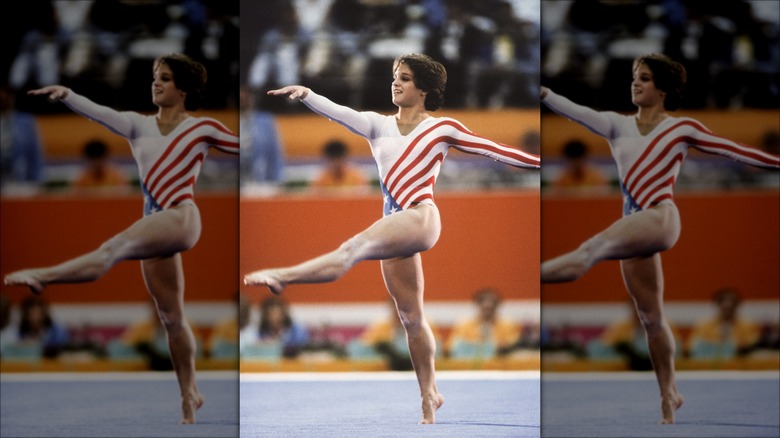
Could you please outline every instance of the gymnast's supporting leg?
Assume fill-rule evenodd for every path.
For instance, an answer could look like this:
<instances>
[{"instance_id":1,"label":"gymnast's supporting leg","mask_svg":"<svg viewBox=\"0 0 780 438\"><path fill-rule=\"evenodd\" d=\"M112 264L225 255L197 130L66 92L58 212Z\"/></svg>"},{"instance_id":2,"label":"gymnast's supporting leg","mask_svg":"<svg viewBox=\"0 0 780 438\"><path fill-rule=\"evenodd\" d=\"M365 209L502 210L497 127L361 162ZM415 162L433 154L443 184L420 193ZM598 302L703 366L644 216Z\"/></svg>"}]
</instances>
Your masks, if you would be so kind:
<instances>
[{"instance_id":1,"label":"gymnast's supporting leg","mask_svg":"<svg viewBox=\"0 0 780 438\"><path fill-rule=\"evenodd\" d=\"M678 239L680 232L680 221L678 209L672 204L664 204L620 218L606 229L586 241L575 250L545 262L541 266L541 283L567 282L576 280L586 273L594 265L602 260L613 259L625 259L633 257L648 256L671 248Z\"/></svg>"},{"instance_id":2,"label":"gymnast's supporting leg","mask_svg":"<svg viewBox=\"0 0 780 438\"><path fill-rule=\"evenodd\" d=\"M677 389L675 379L675 340L672 332L663 315L663 290L664 284L660 254L657 253L649 257L621 260L621 268L625 284L635 303L636 309L646 334L651 359L660 389L662 418L660 422L664 424L671 424L675 422L675 412L683 403L683 398Z\"/></svg>"},{"instance_id":3,"label":"gymnast's supporting leg","mask_svg":"<svg viewBox=\"0 0 780 438\"><path fill-rule=\"evenodd\" d=\"M322 283L335 281L346 273L357 263L364 260L380 260L397 257L408 256L430 249L438 239L440 232L440 222L438 210L434 205L421 205L384 217L373 224L367 229L346 241L336 250L294 266L282 268L255 271L245 276L244 284L257 286L266 285L273 293L280 294L289 283Z\"/></svg>"},{"instance_id":4,"label":"gymnast's supporting leg","mask_svg":"<svg viewBox=\"0 0 780 438\"><path fill-rule=\"evenodd\" d=\"M41 293L46 285L52 283L76 283L93 281L104 275L119 261L131 259L141 259L172 254L189 249L197 242L201 229L199 213L195 205L185 204L142 218L125 230L103 243L98 249L51 267L29 269L15 272L5 276L5 285L27 285L33 293Z\"/></svg>"},{"instance_id":5,"label":"gymnast's supporting leg","mask_svg":"<svg viewBox=\"0 0 780 438\"><path fill-rule=\"evenodd\" d=\"M383 276L388 290L394 299L399 316L406 332L411 358L420 388L422 401L422 415L421 424L430 424L435 423L435 412L444 403L444 398L438 391L435 379L435 360L436 344L432 331L423 314L423 299L424 283L421 257L419 253L409 257L404 257L382 260L381 264Z\"/></svg>"},{"instance_id":6,"label":"gymnast's supporting leg","mask_svg":"<svg viewBox=\"0 0 780 438\"><path fill-rule=\"evenodd\" d=\"M204 404L204 399L197 387L195 377L195 362L196 342L191 328L185 318L183 313L184 299L184 276L180 253L172 256L142 260L142 270L146 286L155 302L158 314L166 332L171 358L181 391L182 403L182 416L181 423L186 424L195 423L195 411Z\"/></svg>"}]
</instances>

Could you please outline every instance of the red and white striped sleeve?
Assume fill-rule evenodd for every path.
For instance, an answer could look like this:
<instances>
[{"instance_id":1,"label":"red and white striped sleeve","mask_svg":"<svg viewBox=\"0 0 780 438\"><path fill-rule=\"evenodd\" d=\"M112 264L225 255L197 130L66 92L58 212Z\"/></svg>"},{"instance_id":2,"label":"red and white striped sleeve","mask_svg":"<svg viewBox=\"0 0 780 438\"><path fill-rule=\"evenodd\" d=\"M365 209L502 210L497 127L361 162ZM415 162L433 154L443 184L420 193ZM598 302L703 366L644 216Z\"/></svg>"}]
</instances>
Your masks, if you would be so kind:
<instances>
[{"instance_id":1,"label":"red and white striped sleeve","mask_svg":"<svg viewBox=\"0 0 780 438\"><path fill-rule=\"evenodd\" d=\"M694 123L689 124L691 131L689 142L689 146L708 153L715 154L727 157L742 163L758 167L772 169L780 169L780 156L775 156L750 146L733 141L715 134L710 131L699 122L694 121Z\"/></svg>"},{"instance_id":2,"label":"red and white striped sleeve","mask_svg":"<svg viewBox=\"0 0 780 438\"><path fill-rule=\"evenodd\" d=\"M482 155L503 163L516 167L527 168L540 168L540 156L526 152L514 147L487 139L476 134L468 129L459 122L452 120L450 137L451 146L466 153Z\"/></svg>"},{"instance_id":3,"label":"red and white striped sleeve","mask_svg":"<svg viewBox=\"0 0 780 438\"><path fill-rule=\"evenodd\" d=\"M223 152L234 154L239 154L240 146L239 141L239 137L227 128L220 122L212 119L208 119L215 123L211 124L213 130L210 136L209 142L211 147L213 147Z\"/></svg>"}]
</instances>

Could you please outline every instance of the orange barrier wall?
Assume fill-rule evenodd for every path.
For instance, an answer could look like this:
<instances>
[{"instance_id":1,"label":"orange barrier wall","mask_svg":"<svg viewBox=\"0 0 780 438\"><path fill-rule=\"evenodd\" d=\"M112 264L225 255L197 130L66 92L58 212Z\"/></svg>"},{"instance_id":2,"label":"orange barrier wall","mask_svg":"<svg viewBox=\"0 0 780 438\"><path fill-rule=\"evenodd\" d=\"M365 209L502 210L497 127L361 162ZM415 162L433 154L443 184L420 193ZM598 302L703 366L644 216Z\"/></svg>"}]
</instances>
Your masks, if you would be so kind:
<instances>
[{"instance_id":1,"label":"orange barrier wall","mask_svg":"<svg viewBox=\"0 0 780 438\"><path fill-rule=\"evenodd\" d=\"M538 269L539 263L539 197L537 191L502 191L454 194L438 193L436 201L441 213L443 229L440 239L434 248L423 254L426 300L469 300L477 289L488 286L496 287L509 299L539 299ZM356 197L311 198L287 196L269 199L241 199L241 272L247 273L257 269L294 264L335 249L340 243L366 228L381 217L381 193L368 196ZM284 293L287 298L296 302L382 301L387 298L378 262L368 261L359 264L337 282L318 285L293 285ZM244 288L252 297L267 296L267 288Z\"/></svg>"},{"instance_id":2,"label":"orange barrier wall","mask_svg":"<svg viewBox=\"0 0 780 438\"><path fill-rule=\"evenodd\" d=\"M746 298L763 299L777 299L780 294L780 195L775 191L699 194L679 194L674 197L681 213L682 229L681 237L673 248L662 255L665 278L665 300L709 300L713 291L725 286L737 287ZM542 197L542 259L546 260L576 248L580 243L621 217L621 199L617 196L586 198L560 198ZM573 283L543 285L543 303L621 301L627 297L617 261L606 261L597 265L581 279Z\"/></svg>"},{"instance_id":3,"label":"orange barrier wall","mask_svg":"<svg viewBox=\"0 0 780 438\"><path fill-rule=\"evenodd\" d=\"M760 147L763 135L769 131L780 132L780 112L776 110L746 110L742 109L738 111L677 111L671 114L676 117L691 117L699 121L716 134L732 140L756 147ZM608 143L601 137L595 134L578 124L556 114L544 114L542 118L543 133L542 142L542 155L549 157L561 155L561 149L566 142L574 139L578 139L587 145L592 155L610 156ZM699 153L697 150L691 153Z\"/></svg>"},{"instance_id":4,"label":"orange barrier wall","mask_svg":"<svg viewBox=\"0 0 780 438\"><path fill-rule=\"evenodd\" d=\"M142 216L143 202L140 194L112 197L79 198L68 196L50 196L31 199L0 199L2 210L0 257L0 272L3 276L14 270L54 264L95 249L104 241L126 228ZM200 239L195 247L183 255L187 301L216 301L233 300L238 289L238 195L229 194L221 195L202 193L196 196L201 213L203 229ZM147 297L138 261L127 261L118 264L104 277L93 283L60 285L53 285L44 292L50 302L112 302L145 301ZM1 290L16 301L30 293L25 288L2 286Z\"/></svg>"}]
</instances>

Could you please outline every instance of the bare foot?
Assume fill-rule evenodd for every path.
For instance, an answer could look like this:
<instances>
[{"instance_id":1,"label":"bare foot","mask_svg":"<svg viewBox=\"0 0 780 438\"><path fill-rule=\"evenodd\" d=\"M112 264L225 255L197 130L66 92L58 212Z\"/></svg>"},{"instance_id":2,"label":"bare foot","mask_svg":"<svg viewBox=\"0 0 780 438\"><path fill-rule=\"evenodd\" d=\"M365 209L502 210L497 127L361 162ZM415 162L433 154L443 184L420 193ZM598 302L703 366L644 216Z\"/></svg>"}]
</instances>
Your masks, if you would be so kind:
<instances>
[{"instance_id":1,"label":"bare foot","mask_svg":"<svg viewBox=\"0 0 780 438\"><path fill-rule=\"evenodd\" d=\"M37 295L43 292L45 285L39 278L38 271L33 269L17 271L7 275L4 279L4 285L20 285L27 286L31 292Z\"/></svg>"},{"instance_id":2,"label":"bare foot","mask_svg":"<svg viewBox=\"0 0 780 438\"><path fill-rule=\"evenodd\" d=\"M244 284L250 286L267 286L272 293L280 296L287 284L277 279L276 274L274 270L261 270L249 274L244 277Z\"/></svg>"},{"instance_id":3,"label":"bare foot","mask_svg":"<svg viewBox=\"0 0 780 438\"><path fill-rule=\"evenodd\" d=\"M578 250L551 260L543 262L540 267L540 281L543 283L554 283L571 282L583 276L590 268L584 255Z\"/></svg>"},{"instance_id":4,"label":"bare foot","mask_svg":"<svg viewBox=\"0 0 780 438\"><path fill-rule=\"evenodd\" d=\"M661 407L662 411L662 418L660 424L675 424L675 415L676 411L684 404L684 400L681 394L675 392L674 396L662 398L662 403Z\"/></svg>"},{"instance_id":5,"label":"bare foot","mask_svg":"<svg viewBox=\"0 0 780 438\"><path fill-rule=\"evenodd\" d=\"M422 406L423 417L419 424L435 424L435 414L438 409L443 405L444 401L444 397L440 393L436 393L436 394L423 397Z\"/></svg>"},{"instance_id":6,"label":"bare foot","mask_svg":"<svg viewBox=\"0 0 780 438\"><path fill-rule=\"evenodd\" d=\"M195 412L205 403L205 398L198 392L196 396L192 397L182 397L182 415L181 424L195 424Z\"/></svg>"}]
</instances>

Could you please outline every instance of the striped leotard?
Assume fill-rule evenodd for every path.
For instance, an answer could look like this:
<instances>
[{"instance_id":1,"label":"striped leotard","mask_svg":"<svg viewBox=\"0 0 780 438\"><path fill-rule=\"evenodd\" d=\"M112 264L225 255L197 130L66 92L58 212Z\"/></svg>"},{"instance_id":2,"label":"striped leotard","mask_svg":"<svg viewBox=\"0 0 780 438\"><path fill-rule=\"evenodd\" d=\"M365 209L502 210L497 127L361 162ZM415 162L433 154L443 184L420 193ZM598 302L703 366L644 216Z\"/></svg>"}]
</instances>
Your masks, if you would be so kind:
<instances>
[{"instance_id":1,"label":"striped leotard","mask_svg":"<svg viewBox=\"0 0 780 438\"><path fill-rule=\"evenodd\" d=\"M313 111L343 125L355 133L367 139L379 171L381 185L385 200L383 214L388 215L420 203L433 204L433 189L443 161L450 147L467 153L483 155L516 167L540 168L539 157L476 135L456 120L445 117L425 119L407 135L401 135L394 116L386 116L373 112L359 112L347 107L336 104L324 97L310 91L303 101Z\"/></svg>"},{"instance_id":2,"label":"striped leotard","mask_svg":"<svg viewBox=\"0 0 780 438\"><path fill-rule=\"evenodd\" d=\"M209 147L215 147L222 151L238 155L239 147L238 137L216 120L205 117L188 117L166 136L160 132L155 116L146 116L133 112L125 111L121 112L97 104L71 90L63 102L74 111L100 123L128 140L134 157L139 169L142 190L144 194L144 214L147 215L183 203L194 203L194 186Z\"/></svg>"},{"instance_id":3,"label":"striped leotard","mask_svg":"<svg viewBox=\"0 0 780 438\"><path fill-rule=\"evenodd\" d=\"M618 168L624 199L624 215L665 203L673 202L673 187L684 159L690 147L709 153L722 155L743 163L765 168L780 168L780 158L748 146L715 135L696 120L684 117L667 117L645 136L640 133L634 116L623 115L613 112L600 112L574 103L564 97L549 91L543 102L554 111L581 124L593 132L607 139Z\"/></svg>"}]
</instances>

